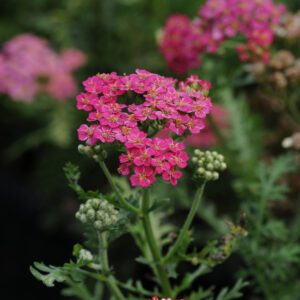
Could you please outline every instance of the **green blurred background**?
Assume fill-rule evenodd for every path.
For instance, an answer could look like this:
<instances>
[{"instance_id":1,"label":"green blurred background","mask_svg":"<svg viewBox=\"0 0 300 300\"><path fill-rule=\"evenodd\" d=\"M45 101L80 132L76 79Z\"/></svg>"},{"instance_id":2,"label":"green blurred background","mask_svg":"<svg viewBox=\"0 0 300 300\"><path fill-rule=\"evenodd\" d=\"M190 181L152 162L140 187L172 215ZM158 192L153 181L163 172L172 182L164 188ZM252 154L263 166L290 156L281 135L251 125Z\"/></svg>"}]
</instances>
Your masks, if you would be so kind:
<instances>
[{"instance_id":1,"label":"green blurred background","mask_svg":"<svg viewBox=\"0 0 300 300\"><path fill-rule=\"evenodd\" d=\"M34 279L29 272L29 265L34 261L44 261L51 264L60 264L69 259L73 244L80 238L73 216L77 205L73 194L68 188L62 169L66 161L78 162L84 174L83 184L91 189L103 184L104 178L92 162L86 162L77 152L76 127L84 117L75 110L75 99L69 99L66 105L68 111L60 112L61 104L54 104L46 99L36 100L35 109L29 108L27 104L15 102L5 96L0 96L0 134L1 138L0 175L1 211L1 240L0 244L1 270L1 299L60 299L59 289L48 289ZM164 25L166 18L173 13L182 13L191 17L195 16L202 1L191 0L187 1L181 0L57 0L2 0L0 4L0 45L16 35L23 33L32 33L49 40L51 46L57 50L70 47L75 47L85 52L88 58L88 64L75 73L79 87L83 79L98 72L133 72L137 67L161 74L172 75L168 70L156 44L156 37L160 28ZM49 119L45 118L43 111L53 106L56 114L52 139L44 139L40 136L24 143L23 137L46 125ZM290 0L284 1L291 10L299 9L300 1ZM120 261L118 245L113 250L112 259L116 264ZM63 137L59 136L64 128L61 119L71 119ZM132 266L127 264L124 268L123 277ZM141 270L131 270L138 276ZM135 250L128 247L128 253Z\"/></svg>"}]
</instances>

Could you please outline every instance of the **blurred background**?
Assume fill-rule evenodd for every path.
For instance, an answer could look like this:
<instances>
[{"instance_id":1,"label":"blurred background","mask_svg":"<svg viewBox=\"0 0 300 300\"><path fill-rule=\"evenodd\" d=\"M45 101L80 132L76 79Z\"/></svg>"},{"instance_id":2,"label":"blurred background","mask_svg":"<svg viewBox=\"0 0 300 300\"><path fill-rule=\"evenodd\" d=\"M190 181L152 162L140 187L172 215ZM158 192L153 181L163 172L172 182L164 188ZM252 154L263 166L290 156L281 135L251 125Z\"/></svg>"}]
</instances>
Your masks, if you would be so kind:
<instances>
[{"instance_id":1,"label":"blurred background","mask_svg":"<svg viewBox=\"0 0 300 300\"><path fill-rule=\"evenodd\" d=\"M1 147L0 158L1 232L0 252L1 262L1 287L2 299L62 299L59 287L49 289L33 278L28 269L33 261L43 261L48 264L59 265L69 260L72 250L73 244L82 239L73 215L78 206L75 195L68 187L62 168L68 160L76 163L82 168L82 185L91 189L101 187L105 188L106 183L100 171L94 164L78 154L76 129L85 116L76 110L75 95L63 101L56 101L46 95L40 95L31 103L13 100L10 96L2 94L0 98L0 125ZM27 0L0 1L0 46L18 34L32 33L49 41L49 46L57 52L71 47L80 50L86 55L87 61L73 73L78 89L81 89L81 81L91 75L103 72L131 73L137 68L145 69L158 74L175 76L167 68L164 60L158 49L156 40L159 30L165 23L167 17L174 13L182 13L192 17L196 15L202 1L162 0L62 0ZM121 263L120 250L126 242L126 238L113 245L112 260L116 266L120 263L120 276L126 278L127 274L134 273L136 277L142 276L143 271L140 267L135 270L130 263ZM233 270L240 265L239 257L232 257L225 265L224 270ZM211 281L222 286L232 282L232 277L220 278L216 275ZM289 9L295 11L300 8L300 0L280 1L286 4ZM128 246L128 257L134 256L136 248ZM112 169L118 164L114 156L110 162ZM229 210L225 201L223 210ZM207 193L214 194L213 190Z\"/></svg>"}]
</instances>

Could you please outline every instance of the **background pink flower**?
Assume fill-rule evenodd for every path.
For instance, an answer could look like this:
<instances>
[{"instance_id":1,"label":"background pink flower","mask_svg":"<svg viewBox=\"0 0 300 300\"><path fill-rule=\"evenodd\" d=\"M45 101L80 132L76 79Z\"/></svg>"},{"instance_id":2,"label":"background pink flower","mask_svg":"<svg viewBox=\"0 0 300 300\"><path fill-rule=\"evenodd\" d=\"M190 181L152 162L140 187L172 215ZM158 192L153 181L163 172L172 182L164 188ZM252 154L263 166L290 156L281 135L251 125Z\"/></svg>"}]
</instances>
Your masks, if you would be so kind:
<instances>
[{"instance_id":1,"label":"background pink flower","mask_svg":"<svg viewBox=\"0 0 300 300\"><path fill-rule=\"evenodd\" d=\"M244 60L248 60L252 59L266 61L268 48L272 44L276 26L281 22L281 18L285 10L284 5L275 5L272 0L253 0L249 1L241 0L207 0L199 10L199 15L192 21L187 17L183 15L173 15L169 17L162 31L159 41L159 47L170 69L178 74L184 74L189 70L200 65L200 55L205 52L213 53L217 51L222 44L238 35L242 35L245 40L245 44L253 46L250 50L256 49L255 55L245 55L239 56Z\"/></svg>"},{"instance_id":2,"label":"background pink flower","mask_svg":"<svg viewBox=\"0 0 300 300\"><path fill-rule=\"evenodd\" d=\"M8 94L12 99L29 102L33 100L36 95L40 93L46 93L58 100L63 100L75 95L76 91L76 86L75 81L71 72L85 63L85 56L81 51L73 49L66 50L59 54L52 50L49 46L47 41L31 34L21 34L6 42L0 52L0 93Z\"/></svg>"}]
</instances>

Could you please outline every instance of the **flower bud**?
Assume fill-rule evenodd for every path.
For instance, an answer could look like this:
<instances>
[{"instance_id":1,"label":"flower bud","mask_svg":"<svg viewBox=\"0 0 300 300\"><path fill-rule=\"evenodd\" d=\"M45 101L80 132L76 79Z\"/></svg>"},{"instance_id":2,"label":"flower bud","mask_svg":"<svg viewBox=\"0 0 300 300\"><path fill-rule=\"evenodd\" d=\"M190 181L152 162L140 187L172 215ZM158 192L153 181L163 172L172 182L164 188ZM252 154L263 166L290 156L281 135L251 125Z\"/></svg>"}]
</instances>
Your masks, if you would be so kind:
<instances>
[{"instance_id":1,"label":"flower bud","mask_svg":"<svg viewBox=\"0 0 300 300\"><path fill-rule=\"evenodd\" d=\"M90 220L94 220L95 216L95 210L91 209L89 209L86 214L87 218Z\"/></svg>"},{"instance_id":2,"label":"flower bud","mask_svg":"<svg viewBox=\"0 0 300 300\"><path fill-rule=\"evenodd\" d=\"M84 154L85 148L86 147L82 144L78 145L78 151L80 154Z\"/></svg>"},{"instance_id":3,"label":"flower bud","mask_svg":"<svg viewBox=\"0 0 300 300\"><path fill-rule=\"evenodd\" d=\"M93 155L93 151L91 146L86 146L82 144L81 143L78 147L78 151L79 153L84 155L91 156Z\"/></svg>"},{"instance_id":4,"label":"flower bud","mask_svg":"<svg viewBox=\"0 0 300 300\"><path fill-rule=\"evenodd\" d=\"M225 161L224 156L220 154L215 151L201 151L197 148L194 152L194 155L191 160L194 167L195 167L196 171L194 176L196 179L209 180L217 180L219 177L219 172L225 170L227 166L226 165Z\"/></svg>"},{"instance_id":5,"label":"flower bud","mask_svg":"<svg viewBox=\"0 0 300 300\"><path fill-rule=\"evenodd\" d=\"M103 227L103 222L98 220L94 222L93 225L97 231L98 229L100 232Z\"/></svg>"},{"instance_id":6,"label":"flower bud","mask_svg":"<svg viewBox=\"0 0 300 300\"><path fill-rule=\"evenodd\" d=\"M107 157L107 151L103 149L104 148L100 145L91 146L87 145L80 144L78 147L78 150L80 154L86 155L92 158L97 161L102 161L106 159Z\"/></svg>"},{"instance_id":7,"label":"flower bud","mask_svg":"<svg viewBox=\"0 0 300 300\"><path fill-rule=\"evenodd\" d=\"M93 256L91 252L85 249L81 249L79 252L79 254L78 259L86 262L92 262L93 260Z\"/></svg>"},{"instance_id":8,"label":"flower bud","mask_svg":"<svg viewBox=\"0 0 300 300\"><path fill-rule=\"evenodd\" d=\"M79 216L79 220L83 223L87 223L87 219L86 215L82 214Z\"/></svg>"},{"instance_id":9,"label":"flower bud","mask_svg":"<svg viewBox=\"0 0 300 300\"><path fill-rule=\"evenodd\" d=\"M86 203L80 205L79 210L76 214L76 218L80 220L82 223L86 223L91 225L98 231L106 231L111 226L115 225L118 220L118 211L114 207L114 206L104 199L92 198L93 199L88 199Z\"/></svg>"}]
</instances>

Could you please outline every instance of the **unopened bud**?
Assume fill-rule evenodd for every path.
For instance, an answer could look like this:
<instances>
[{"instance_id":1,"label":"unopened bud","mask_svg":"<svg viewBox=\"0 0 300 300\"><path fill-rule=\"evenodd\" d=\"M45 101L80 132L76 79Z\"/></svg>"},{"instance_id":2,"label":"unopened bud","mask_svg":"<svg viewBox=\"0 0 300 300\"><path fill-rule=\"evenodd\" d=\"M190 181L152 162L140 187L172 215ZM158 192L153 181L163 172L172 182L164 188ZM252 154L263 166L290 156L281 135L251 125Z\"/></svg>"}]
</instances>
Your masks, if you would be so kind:
<instances>
[{"instance_id":1,"label":"unopened bud","mask_svg":"<svg viewBox=\"0 0 300 300\"><path fill-rule=\"evenodd\" d=\"M197 178L207 180L217 180L219 177L219 173L220 171L224 171L227 167L225 162L224 161L224 156L220 154L219 154L215 151L201 151L197 148L194 152L194 155L191 160L196 169L195 178Z\"/></svg>"},{"instance_id":2,"label":"unopened bud","mask_svg":"<svg viewBox=\"0 0 300 300\"><path fill-rule=\"evenodd\" d=\"M88 262L92 262L93 260L93 256L91 252L85 249L81 249L79 252L79 256L78 259L81 260Z\"/></svg>"},{"instance_id":3,"label":"unopened bud","mask_svg":"<svg viewBox=\"0 0 300 300\"><path fill-rule=\"evenodd\" d=\"M118 211L114 207L114 206L104 199L93 198L88 200L85 204L81 204L78 211L75 216L83 223L91 224L96 230L101 231L105 231L111 226L117 223L118 219Z\"/></svg>"}]
</instances>

